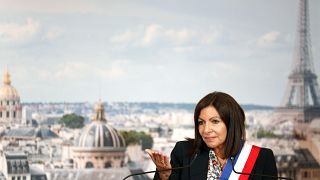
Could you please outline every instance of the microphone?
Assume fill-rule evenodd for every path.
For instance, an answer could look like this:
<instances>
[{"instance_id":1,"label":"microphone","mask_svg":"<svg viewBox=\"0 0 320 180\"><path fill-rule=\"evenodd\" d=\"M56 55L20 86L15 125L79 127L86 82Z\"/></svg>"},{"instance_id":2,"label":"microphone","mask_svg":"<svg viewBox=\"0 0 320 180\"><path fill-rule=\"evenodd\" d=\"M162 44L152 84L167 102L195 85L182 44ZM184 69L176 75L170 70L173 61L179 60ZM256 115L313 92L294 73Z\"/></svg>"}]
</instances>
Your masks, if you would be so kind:
<instances>
[{"instance_id":1,"label":"microphone","mask_svg":"<svg viewBox=\"0 0 320 180\"><path fill-rule=\"evenodd\" d=\"M175 170L187 168L191 167L198 154L199 153L196 153L193 158L190 164L185 166L176 167L167 169L159 170L147 171L138 173L134 173L127 176L122 180L125 180L130 177L133 176L146 174L150 173L161 172L171 170Z\"/></svg>"},{"instance_id":2,"label":"microphone","mask_svg":"<svg viewBox=\"0 0 320 180\"><path fill-rule=\"evenodd\" d=\"M266 177L280 179L285 179L292 180L294 179L284 177L276 176L269 175L263 174L252 173L238 172L234 169L234 157L231 157L232 164L232 168L233 172L235 172L237 174L241 174L251 176L249 175L255 176Z\"/></svg>"}]
</instances>

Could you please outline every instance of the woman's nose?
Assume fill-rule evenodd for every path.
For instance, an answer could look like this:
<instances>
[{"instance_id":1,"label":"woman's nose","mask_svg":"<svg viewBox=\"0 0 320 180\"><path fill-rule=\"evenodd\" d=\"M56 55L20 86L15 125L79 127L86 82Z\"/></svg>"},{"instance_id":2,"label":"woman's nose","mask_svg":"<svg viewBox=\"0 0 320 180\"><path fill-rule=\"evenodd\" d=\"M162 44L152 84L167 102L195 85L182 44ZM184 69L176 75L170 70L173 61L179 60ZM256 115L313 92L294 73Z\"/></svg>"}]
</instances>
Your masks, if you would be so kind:
<instances>
[{"instance_id":1,"label":"woman's nose","mask_svg":"<svg viewBox=\"0 0 320 180\"><path fill-rule=\"evenodd\" d=\"M205 123L204 128L204 132L207 133L212 131L212 126L211 128L210 123Z\"/></svg>"}]
</instances>

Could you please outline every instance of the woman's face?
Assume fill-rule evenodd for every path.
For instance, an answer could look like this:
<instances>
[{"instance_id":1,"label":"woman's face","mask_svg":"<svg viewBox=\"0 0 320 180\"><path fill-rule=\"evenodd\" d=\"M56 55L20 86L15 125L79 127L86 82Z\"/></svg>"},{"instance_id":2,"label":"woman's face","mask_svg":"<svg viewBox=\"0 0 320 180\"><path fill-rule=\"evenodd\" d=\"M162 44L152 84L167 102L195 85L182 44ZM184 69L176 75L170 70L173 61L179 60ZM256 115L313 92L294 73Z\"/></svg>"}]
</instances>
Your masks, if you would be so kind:
<instances>
[{"instance_id":1,"label":"woman's face","mask_svg":"<svg viewBox=\"0 0 320 180\"><path fill-rule=\"evenodd\" d=\"M198 120L198 129L201 136L203 140L210 149L219 148L219 149L224 147L225 139L226 141L227 132L227 128L216 109L212 106L208 106L200 111L200 114Z\"/></svg>"}]
</instances>

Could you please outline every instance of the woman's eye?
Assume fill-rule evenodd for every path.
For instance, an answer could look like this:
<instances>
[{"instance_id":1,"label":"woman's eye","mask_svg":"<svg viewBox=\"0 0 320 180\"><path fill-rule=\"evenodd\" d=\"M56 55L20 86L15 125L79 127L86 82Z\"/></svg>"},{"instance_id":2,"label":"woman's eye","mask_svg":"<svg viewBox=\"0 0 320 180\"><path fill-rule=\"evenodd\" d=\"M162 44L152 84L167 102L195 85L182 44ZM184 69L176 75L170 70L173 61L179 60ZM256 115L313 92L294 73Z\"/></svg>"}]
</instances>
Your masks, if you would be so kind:
<instances>
[{"instance_id":1,"label":"woman's eye","mask_svg":"<svg viewBox=\"0 0 320 180\"><path fill-rule=\"evenodd\" d=\"M203 121L198 121L199 126L200 125L203 125Z\"/></svg>"},{"instance_id":2,"label":"woman's eye","mask_svg":"<svg viewBox=\"0 0 320 180\"><path fill-rule=\"evenodd\" d=\"M212 119L211 122L215 124L218 124L220 121L216 119Z\"/></svg>"}]
</instances>

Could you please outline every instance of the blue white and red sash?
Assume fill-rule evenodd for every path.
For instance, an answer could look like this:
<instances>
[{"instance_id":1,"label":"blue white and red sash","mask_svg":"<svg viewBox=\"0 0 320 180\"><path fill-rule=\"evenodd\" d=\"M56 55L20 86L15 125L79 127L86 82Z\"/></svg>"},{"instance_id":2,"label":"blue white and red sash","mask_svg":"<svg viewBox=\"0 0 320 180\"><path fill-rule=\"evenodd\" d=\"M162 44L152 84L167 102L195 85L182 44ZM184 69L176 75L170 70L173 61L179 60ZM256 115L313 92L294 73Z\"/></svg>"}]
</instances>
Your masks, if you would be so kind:
<instances>
[{"instance_id":1,"label":"blue white and red sash","mask_svg":"<svg viewBox=\"0 0 320 180\"><path fill-rule=\"evenodd\" d=\"M252 170L257 159L258 155L260 151L260 147L252 145L250 145L245 142L240 152L236 156L234 162L234 170L238 172L251 173ZM235 180L245 180L249 178L249 176L247 175L239 174L235 173L232 169L232 163L231 159L228 159L227 163L224 169L220 178L220 180L228 180L226 179Z\"/></svg>"}]
</instances>

